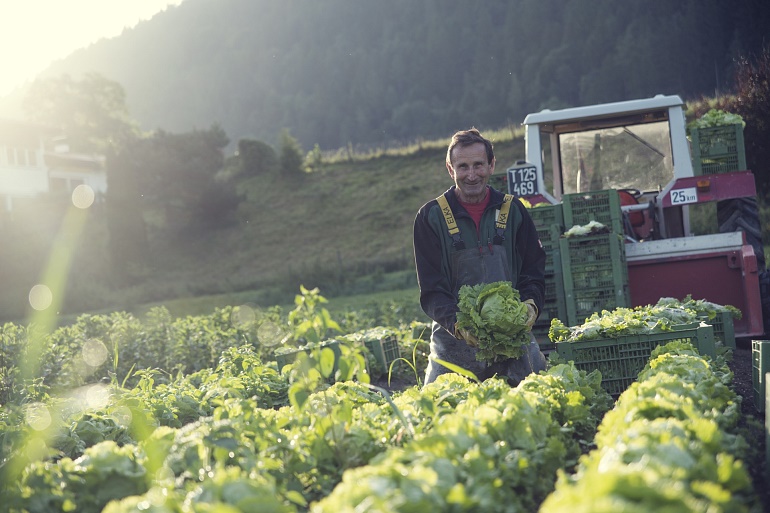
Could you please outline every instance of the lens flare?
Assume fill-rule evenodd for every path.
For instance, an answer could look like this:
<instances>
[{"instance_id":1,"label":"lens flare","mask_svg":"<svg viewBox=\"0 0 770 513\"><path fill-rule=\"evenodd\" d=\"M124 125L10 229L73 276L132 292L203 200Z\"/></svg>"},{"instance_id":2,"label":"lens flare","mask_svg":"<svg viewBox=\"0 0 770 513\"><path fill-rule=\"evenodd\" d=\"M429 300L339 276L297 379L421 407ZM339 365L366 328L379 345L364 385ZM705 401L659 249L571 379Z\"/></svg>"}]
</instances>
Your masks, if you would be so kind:
<instances>
[{"instance_id":1,"label":"lens flare","mask_svg":"<svg viewBox=\"0 0 770 513\"><path fill-rule=\"evenodd\" d=\"M243 304L233 309L231 315L231 322L233 326L244 326L249 324L253 322L256 318L256 314L254 310L251 306L247 304Z\"/></svg>"},{"instance_id":2,"label":"lens flare","mask_svg":"<svg viewBox=\"0 0 770 513\"><path fill-rule=\"evenodd\" d=\"M109 353L104 343L97 339L89 339L84 343L81 351L85 363L92 367L98 367L106 361Z\"/></svg>"},{"instance_id":3,"label":"lens flare","mask_svg":"<svg viewBox=\"0 0 770 513\"><path fill-rule=\"evenodd\" d=\"M261 344L268 347L271 347L279 344L286 334L285 330L275 323L271 321L266 321L261 324L257 330L257 336Z\"/></svg>"},{"instance_id":4,"label":"lens flare","mask_svg":"<svg viewBox=\"0 0 770 513\"><path fill-rule=\"evenodd\" d=\"M38 284L33 286L29 294L29 302L33 309L40 311L47 309L51 306L53 299L53 295L49 287L42 284Z\"/></svg>"},{"instance_id":5,"label":"lens flare","mask_svg":"<svg viewBox=\"0 0 770 513\"><path fill-rule=\"evenodd\" d=\"M51 424L52 420L51 413L45 405L41 403L30 403L25 408L25 419L32 429L39 431L46 430Z\"/></svg>"},{"instance_id":6,"label":"lens flare","mask_svg":"<svg viewBox=\"0 0 770 513\"><path fill-rule=\"evenodd\" d=\"M72 201L75 207L82 209L87 209L94 203L95 195L94 191L89 185L81 184L74 189L72 195Z\"/></svg>"},{"instance_id":7,"label":"lens flare","mask_svg":"<svg viewBox=\"0 0 770 513\"><path fill-rule=\"evenodd\" d=\"M98 408L106 406L108 404L110 397L110 392L107 386L103 385L94 385L87 388L85 395L87 404L89 408Z\"/></svg>"},{"instance_id":8,"label":"lens flare","mask_svg":"<svg viewBox=\"0 0 770 513\"><path fill-rule=\"evenodd\" d=\"M116 424L124 426L129 426L132 421L133 415L129 407L123 406L118 406L112 411L111 417L115 420Z\"/></svg>"}]
</instances>

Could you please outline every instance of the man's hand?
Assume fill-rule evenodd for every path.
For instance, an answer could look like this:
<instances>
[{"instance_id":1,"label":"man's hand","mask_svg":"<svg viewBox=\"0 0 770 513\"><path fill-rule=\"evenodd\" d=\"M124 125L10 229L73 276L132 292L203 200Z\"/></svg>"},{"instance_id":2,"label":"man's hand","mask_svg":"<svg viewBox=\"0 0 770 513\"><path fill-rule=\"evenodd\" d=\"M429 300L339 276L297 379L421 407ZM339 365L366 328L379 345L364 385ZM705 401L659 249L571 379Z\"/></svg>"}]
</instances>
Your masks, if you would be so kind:
<instances>
[{"instance_id":1,"label":"man's hand","mask_svg":"<svg viewBox=\"0 0 770 513\"><path fill-rule=\"evenodd\" d=\"M462 328L458 328L455 324L455 337L459 340L465 340L467 344L471 347L477 348L479 344L479 340L473 333L468 330Z\"/></svg>"},{"instance_id":2,"label":"man's hand","mask_svg":"<svg viewBox=\"0 0 770 513\"><path fill-rule=\"evenodd\" d=\"M528 316L526 321L526 325L531 329L537 319L538 315L538 310L535 304L533 299L529 299L523 302L527 305L527 312Z\"/></svg>"}]
</instances>

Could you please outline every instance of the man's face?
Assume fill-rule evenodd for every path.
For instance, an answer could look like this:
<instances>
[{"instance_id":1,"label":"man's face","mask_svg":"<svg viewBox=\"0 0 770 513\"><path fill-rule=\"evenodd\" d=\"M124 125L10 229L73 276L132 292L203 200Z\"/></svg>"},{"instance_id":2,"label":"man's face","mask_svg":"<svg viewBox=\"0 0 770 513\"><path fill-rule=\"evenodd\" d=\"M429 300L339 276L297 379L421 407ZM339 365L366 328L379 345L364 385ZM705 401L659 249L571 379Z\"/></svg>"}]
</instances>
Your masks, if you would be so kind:
<instances>
[{"instance_id":1,"label":"man's face","mask_svg":"<svg viewBox=\"0 0 770 513\"><path fill-rule=\"evenodd\" d=\"M468 203L480 203L486 195L486 185L494 170L495 160L488 164L485 146L482 142L466 146L455 146L450 154L451 164L447 163L448 172L456 184L458 197L462 201Z\"/></svg>"}]
</instances>

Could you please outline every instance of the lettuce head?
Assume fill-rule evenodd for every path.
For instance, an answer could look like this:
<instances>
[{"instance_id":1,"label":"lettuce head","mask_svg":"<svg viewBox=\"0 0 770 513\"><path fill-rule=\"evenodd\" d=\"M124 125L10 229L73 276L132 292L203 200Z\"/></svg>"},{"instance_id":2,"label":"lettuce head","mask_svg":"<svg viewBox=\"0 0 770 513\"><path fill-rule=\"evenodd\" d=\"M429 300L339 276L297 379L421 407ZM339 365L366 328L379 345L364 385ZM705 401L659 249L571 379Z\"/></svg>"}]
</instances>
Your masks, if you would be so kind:
<instances>
[{"instance_id":1,"label":"lettuce head","mask_svg":"<svg viewBox=\"0 0 770 513\"><path fill-rule=\"evenodd\" d=\"M481 361L499 361L523 356L526 348L530 342L529 329L526 324L527 316L527 306L520 299L520 295L510 282L502 281L472 286L465 285L460 288L457 319L458 326L475 334L479 341L476 358Z\"/></svg>"}]
</instances>

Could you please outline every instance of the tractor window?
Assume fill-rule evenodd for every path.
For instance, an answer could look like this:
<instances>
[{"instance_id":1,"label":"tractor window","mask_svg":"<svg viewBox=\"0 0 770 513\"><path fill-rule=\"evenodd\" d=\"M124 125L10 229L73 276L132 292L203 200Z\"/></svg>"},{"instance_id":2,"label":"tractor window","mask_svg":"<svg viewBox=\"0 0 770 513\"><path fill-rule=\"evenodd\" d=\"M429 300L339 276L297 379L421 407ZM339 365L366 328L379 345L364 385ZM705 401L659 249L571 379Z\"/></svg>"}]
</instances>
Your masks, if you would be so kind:
<instances>
[{"instance_id":1,"label":"tractor window","mask_svg":"<svg viewBox=\"0 0 770 513\"><path fill-rule=\"evenodd\" d=\"M658 191L673 179L674 175L668 121L656 122L577 132L563 133L559 135L559 144L563 189L563 193L573 193L593 190L630 188L642 191Z\"/></svg>"}]
</instances>

